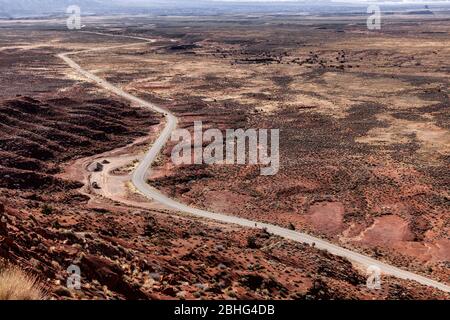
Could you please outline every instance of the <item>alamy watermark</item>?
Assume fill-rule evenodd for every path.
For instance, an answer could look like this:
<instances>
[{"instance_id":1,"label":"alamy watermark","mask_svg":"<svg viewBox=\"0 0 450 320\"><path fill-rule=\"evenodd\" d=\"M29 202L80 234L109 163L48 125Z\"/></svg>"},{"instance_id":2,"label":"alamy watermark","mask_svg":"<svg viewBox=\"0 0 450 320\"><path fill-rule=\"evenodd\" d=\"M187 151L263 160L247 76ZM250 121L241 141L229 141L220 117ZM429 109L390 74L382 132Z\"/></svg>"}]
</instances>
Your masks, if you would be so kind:
<instances>
[{"instance_id":1,"label":"alamy watermark","mask_svg":"<svg viewBox=\"0 0 450 320\"><path fill-rule=\"evenodd\" d=\"M376 290L381 289L381 270L378 266L372 265L368 267L367 271L368 277L366 283L367 288L373 290L378 289Z\"/></svg>"},{"instance_id":2,"label":"alamy watermark","mask_svg":"<svg viewBox=\"0 0 450 320\"><path fill-rule=\"evenodd\" d=\"M380 30L381 28L381 10L379 5L371 4L367 9L367 14L371 14L367 19L366 23L369 30Z\"/></svg>"},{"instance_id":3,"label":"alamy watermark","mask_svg":"<svg viewBox=\"0 0 450 320\"><path fill-rule=\"evenodd\" d=\"M185 129L181 129L175 130L172 134L171 140L178 143L174 146L171 156L172 161L175 165L190 164L224 164L231 165L235 164L242 165L246 164L263 166L260 170L261 175L268 176L277 174L280 166L279 151L279 129L229 129L225 130L225 137L221 130L217 129L209 129L203 132L203 125L201 121L195 121L193 136L189 130ZM208 143L207 147L204 143Z\"/></svg>"}]
</instances>

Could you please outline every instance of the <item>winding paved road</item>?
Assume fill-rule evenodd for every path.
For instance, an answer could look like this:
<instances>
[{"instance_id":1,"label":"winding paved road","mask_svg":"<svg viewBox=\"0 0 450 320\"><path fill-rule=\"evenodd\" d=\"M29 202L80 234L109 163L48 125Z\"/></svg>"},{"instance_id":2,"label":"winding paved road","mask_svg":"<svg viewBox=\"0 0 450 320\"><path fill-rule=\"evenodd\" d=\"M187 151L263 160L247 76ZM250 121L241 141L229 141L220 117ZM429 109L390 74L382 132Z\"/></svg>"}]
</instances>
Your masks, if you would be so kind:
<instances>
[{"instance_id":1,"label":"winding paved road","mask_svg":"<svg viewBox=\"0 0 450 320\"><path fill-rule=\"evenodd\" d=\"M310 244L314 244L317 248L325 250L332 254L344 257L356 263L366 267L373 266L379 267L382 273L403 279L416 281L421 284L436 288L446 292L450 292L450 286L423 276L398 268L361 254L341 247L319 238L314 237L307 234L295 231L277 226L223 214L211 212L190 207L168 197L149 185L146 181L150 169L152 164L169 139L172 132L177 128L177 118L171 112L130 94L84 69L68 56L83 53L135 46L144 44L142 42L129 44L84 50L59 54L57 56L66 62L69 66L88 79L107 90L132 102L149 109L164 115L166 120L166 125L158 138L150 148L132 175L132 182L141 193L148 198L161 203L177 211L188 213L192 215L200 217L250 228L265 228L268 232L293 241ZM139 37L119 36L123 37L151 42L156 41ZM95 32L89 32L89 33L107 36L116 36L114 35Z\"/></svg>"}]
</instances>

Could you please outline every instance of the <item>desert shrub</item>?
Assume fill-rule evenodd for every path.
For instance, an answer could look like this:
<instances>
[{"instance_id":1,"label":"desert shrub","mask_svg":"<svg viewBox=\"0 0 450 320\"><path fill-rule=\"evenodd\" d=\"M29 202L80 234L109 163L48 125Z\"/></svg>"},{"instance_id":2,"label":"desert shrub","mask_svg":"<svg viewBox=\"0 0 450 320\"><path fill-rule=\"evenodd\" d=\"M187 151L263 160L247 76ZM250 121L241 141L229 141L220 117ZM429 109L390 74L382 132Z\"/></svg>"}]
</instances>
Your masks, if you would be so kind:
<instances>
[{"instance_id":1,"label":"desert shrub","mask_svg":"<svg viewBox=\"0 0 450 320\"><path fill-rule=\"evenodd\" d=\"M42 214L47 215L51 215L53 213L53 209L50 205L46 204L44 204L41 210Z\"/></svg>"},{"instance_id":2,"label":"desert shrub","mask_svg":"<svg viewBox=\"0 0 450 320\"><path fill-rule=\"evenodd\" d=\"M0 300L42 300L46 299L43 287L35 276L25 272L19 268L14 266L0 266Z\"/></svg>"}]
</instances>

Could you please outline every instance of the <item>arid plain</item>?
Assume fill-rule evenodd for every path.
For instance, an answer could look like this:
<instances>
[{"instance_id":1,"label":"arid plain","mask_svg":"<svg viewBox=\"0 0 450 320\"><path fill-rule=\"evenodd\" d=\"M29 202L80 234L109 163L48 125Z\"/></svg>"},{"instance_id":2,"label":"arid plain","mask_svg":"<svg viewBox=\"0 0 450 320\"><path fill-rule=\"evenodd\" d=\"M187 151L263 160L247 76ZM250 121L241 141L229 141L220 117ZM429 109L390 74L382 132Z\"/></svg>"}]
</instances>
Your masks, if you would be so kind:
<instances>
[{"instance_id":1,"label":"arid plain","mask_svg":"<svg viewBox=\"0 0 450 320\"><path fill-rule=\"evenodd\" d=\"M131 104L88 81L55 56L59 53L105 47L113 49L80 53L71 57L85 69L139 97L170 110L180 119L179 127L192 129L193 122L201 120L206 128L280 128L280 172L274 176L259 176L259 166L203 165L176 166L169 160L173 144L168 144L147 182L170 196L195 207L274 224L305 232L439 281L449 284L450 242L449 236L450 74L450 19L444 15L433 19L415 16L389 18L379 31L368 31L361 19L338 17L316 18L257 16L250 20L240 16L194 18L90 17L84 31L68 31L59 21L13 21L0 23L0 99L0 188L5 220L0 226L0 256L36 273L46 284L51 298L199 298L388 299L449 298L445 293L408 281L385 277L381 291L366 288L366 271L347 261L307 245L290 242L261 231L245 229L178 214L142 197L130 183L131 172L165 124L162 116ZM74 262L81 266L85 276L82 291L73 292L64 288L67 267ZM154 39L153 44L117 35Z\"/></svg>"}]
</instances>

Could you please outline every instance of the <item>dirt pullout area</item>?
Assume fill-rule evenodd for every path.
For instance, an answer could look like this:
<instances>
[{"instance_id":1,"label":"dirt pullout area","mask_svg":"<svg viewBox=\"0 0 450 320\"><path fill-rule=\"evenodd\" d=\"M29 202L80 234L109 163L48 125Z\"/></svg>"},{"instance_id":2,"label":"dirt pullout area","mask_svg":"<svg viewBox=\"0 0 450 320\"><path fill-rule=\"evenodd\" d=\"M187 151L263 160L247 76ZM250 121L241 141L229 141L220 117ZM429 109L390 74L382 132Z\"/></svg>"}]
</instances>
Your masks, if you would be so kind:
<instances>
[{"instance_id":1,"label":"dirt pullout area","mask_svg":"<svg viewBox=\"0 0 450 320\"><path fill-rule=\"evenodd\" d=\"M108 66L105 59L92 54L85 54L78 57L86 68L136 94L169 108L181 119L180 127L192 129L194 120L202 120L205 128L280 128L281 170L275 177L262 177L258 167L247 166L195 165L174 167L170 160L171 144L165 151L165 155L149 182L169 195L194 206L296 228L447 283L450 275L449 217L449 158L450 116L449 84L450 37L442 28L450 26L448 20L395 22L374 33L352 23L304 24L298 20L283 25L275 18L260 18L244 26L231 19L223 19L219 25L209 21L170 20L161 18L153 29L129 28L129 33L173 39L177 42L160 41L153 47L136 51L118 50L109 54L107 61L120 68Z\"/></svg>"}]
</instances>

